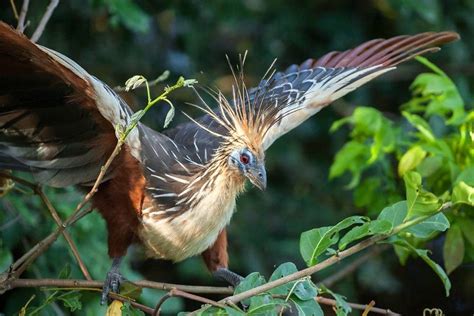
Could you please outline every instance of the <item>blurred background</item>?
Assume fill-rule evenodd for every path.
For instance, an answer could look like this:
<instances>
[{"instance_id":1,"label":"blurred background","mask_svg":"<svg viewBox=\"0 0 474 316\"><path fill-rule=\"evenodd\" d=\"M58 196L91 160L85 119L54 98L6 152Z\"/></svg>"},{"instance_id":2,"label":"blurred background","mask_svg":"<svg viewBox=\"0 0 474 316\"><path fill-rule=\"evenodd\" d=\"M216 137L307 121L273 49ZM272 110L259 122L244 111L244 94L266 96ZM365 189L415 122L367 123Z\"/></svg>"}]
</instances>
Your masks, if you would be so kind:
<instances>
[{"instance_id":1,"label":"blurred background","mask_svg":"<svg viewBox=\"0 0 474 316\"><path fill-rule=\"evenodd\" d=\"M453 30L460 33L462 40L429 57L455 80L467 105L472 106L472 93L474 89L474 1L421 0L321 1L265 1L261 0L227 1L185 1L77 0L60 2L39 42L72 58L87 70L113 87L123 84L132 75L141 74L152 80L168 69L171 73L170 84L179 76L197 79L200 84L219 88L228 93L231 86L230 72L225 55L235 64L239 54L248 51L245 73L250 86L256 84L276 57L278 70L311 57L315 58L331 50L345 50L370 39L429 31ZM329 181L328 173L335 154L347 139L348 129L331 134L328 129L334 121L351 113L355 105L375 106L395 120L399 117L399 106L410 97L409 84L425 68L413 61L346 97L277 141L267 153L268 188L264 193L252 188L239 198L237 209L228 231L231 268L244 276L256 270L267 277L281 263L291 261L304 268L298 246L300 233L315 227L332 225L348 215L367 214L367 209L357 208L353 201L353 192L345 189L348 177ZM367 303L375 299L376 305L404 314L421 315L424 308L440 308L448 315L471 315L474 310L474 266L465 264L450 275L453 285L451 296L446 299L442 284L421 260L411 260L402 268L393 250L389 249L366 262L357 270L332 286L332 290L345 296L350 302ZM17 188L0 200L0 266L2 270L53 229L54 223L39 200ZM177 264L145 259L139 246L129 251L125 274L130 279L145 278L168 282L198 285L221 284L212 280L199 257ZM110 264L107 254L105 225L99 215L94 213L80 221L70 230L94 278L102 279ZM72 265L72 277L82 277L66 245L61 239L32 265L24 277L56 277L67 261ZM8 316L18 311L35 292L40 300L46 293L29 289L17 289L0 296L0 310ZM63 216L68 216L82 195L73 189L61 190L47 189L48 194ZM177 109L195 115L200 115L185 102L196 102L196 97L190 90L182 89L170 96ZM25 34L31 35L49 0L36 0L31 2L28 17L31 23ZM147 124L161 130L168 107L163 103L146 117ZM195 309L198 305L174 297L163 306L171 316L178 311ZM94 315L100 312L96 295L85 294L82 300L84 307L78 314ZM9 1L0 1L0 20L16 25ZM135 110L143 106L145 99L142 93L123 95ZM356 257L312 277L317 283L341 269ZM429 245L435 260L442 263L441 236ZM145 291L143 300L153 305L157 300L157 292ZM57 306L51 306L45 313L60 314ZM185 120L184 115L178 115L172 124ZM164 86L156 86L156 94ZM19 9L22 1L16 0L16 4Z\"/></svg>"}]
</instances>

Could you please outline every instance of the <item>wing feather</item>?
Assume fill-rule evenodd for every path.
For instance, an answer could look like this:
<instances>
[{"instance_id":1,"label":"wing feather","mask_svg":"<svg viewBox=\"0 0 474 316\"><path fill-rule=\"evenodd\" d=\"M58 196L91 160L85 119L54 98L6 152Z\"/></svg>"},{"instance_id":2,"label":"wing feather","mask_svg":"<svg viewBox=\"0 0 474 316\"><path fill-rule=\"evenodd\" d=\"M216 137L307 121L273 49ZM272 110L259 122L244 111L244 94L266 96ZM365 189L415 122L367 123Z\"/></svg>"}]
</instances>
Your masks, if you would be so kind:
<instances>
[{"instance_id":1,"label":"wing feather","mask_svg":"<svg viewBox=\"0 0 474 316\"><path fill-rule=\"evenodd\" d=\"M40 182L54 186L64 186L76 184L86 184L95 180L101 167L112 151L116 143L115 128L116 124L126 124L131 114L129 107L107 86L89 74L74 62L62 54L35 44L5 24L0 22L0 168L6 168L32 171ZM129 141L129 145L139 146L136 135L132 135Z\"/></svg>"},{"instance_id":2,"label":"wing feather","mask_svg":"<svg viewBox=\"0 0 474 316\"><path fill-rule=\"evenodd\" d=\"M342 52L330 52L317 60L309 59L299 66L292 65L283 72L277 73L270 79L262 81L259 86L250 91L250 99L256 103L269 108L271 104L279 108L274 117L265 118L271 125L267 130L263 143L264 149L268 148L275 140L294 128L332 102L377 77L396 68L397 65L418 55L439 50L438 46L457 40L460 36L453 32L445 32L437 33L430 32L409 36L399 36L388 39L377 39L366 42L353 49ZM265 95L264 100L257 101L261 95Z\"/></svg>"}]
</instances>

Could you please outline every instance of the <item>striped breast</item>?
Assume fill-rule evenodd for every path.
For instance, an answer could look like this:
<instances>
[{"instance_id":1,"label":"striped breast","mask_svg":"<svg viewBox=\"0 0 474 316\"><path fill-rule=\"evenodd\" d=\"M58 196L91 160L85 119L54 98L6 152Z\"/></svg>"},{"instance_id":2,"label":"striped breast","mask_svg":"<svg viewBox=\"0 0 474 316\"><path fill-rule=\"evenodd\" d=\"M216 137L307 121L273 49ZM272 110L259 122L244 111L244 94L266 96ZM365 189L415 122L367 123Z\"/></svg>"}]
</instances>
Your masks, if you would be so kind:
<instances>
[{"instance_id":1,"label":"striped breast","mask_svg":"<svg viewBox=\"0 0 474 316\"><path fill-rule=\"evenodd\" d=\"M244 180L239 176L230 176L226 173L213 176L213 186L204 186L197 203L191 204L189 208L180 212L174 216L161 216L163 211L154 203L152 198L148 199L144 206L139 234L149 256L175 261L180 261L203 252L213 244L221 230L228 224L234 212L236 198L243 188Z\"/></svg>"}]
</instances>

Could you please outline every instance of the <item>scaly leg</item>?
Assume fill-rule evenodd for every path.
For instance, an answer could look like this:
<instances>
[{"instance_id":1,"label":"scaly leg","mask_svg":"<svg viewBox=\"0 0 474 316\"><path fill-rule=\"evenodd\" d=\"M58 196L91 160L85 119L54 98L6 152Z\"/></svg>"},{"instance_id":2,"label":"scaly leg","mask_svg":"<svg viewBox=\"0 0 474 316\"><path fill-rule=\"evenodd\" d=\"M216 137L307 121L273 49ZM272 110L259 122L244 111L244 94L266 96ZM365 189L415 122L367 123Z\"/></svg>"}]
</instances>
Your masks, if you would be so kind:
<instances>
[{"instance_id":1,"label":"scaly leg","mask_svg":"<svg viewBox=\"0 0 474 316\"><path fill-rule=\"evenodd\" d=\"M214 277L218 278L217 279L226 281L234 287L238 285L241 281L244 278L228 269L227 237L226 231L224 228L220 233L214 244L202 254L202 256L205 262L207 267Z\"/></svg>"},{"instance_id":2,"label":"scaly leg","mask_svg":"<svg viewBox=\"0 0 474 316\"><path fill-rule=\"evenodd\" d=\"M123 280L122 274L121 276L120 271L120 265L123 257L117 257L113 258L112 265L109 271L106 276L103 287L100 305L106 304L109 292L118 293L120 289L120 285Z\"/></svg>"}]
</instances>

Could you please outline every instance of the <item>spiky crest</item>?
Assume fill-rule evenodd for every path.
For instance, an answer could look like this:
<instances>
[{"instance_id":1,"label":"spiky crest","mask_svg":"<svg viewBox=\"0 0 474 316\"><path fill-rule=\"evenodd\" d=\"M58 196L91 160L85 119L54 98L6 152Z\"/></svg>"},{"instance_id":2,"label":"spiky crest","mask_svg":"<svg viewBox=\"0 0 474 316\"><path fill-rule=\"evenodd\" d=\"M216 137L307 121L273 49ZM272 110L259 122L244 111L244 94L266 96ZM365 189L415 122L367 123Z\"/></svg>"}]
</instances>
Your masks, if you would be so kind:
<instances>
[{"instance_id":1,"label":"spiky crest","mask_svg":"<svg viewBox=\"0 0 474 316\"><path fill-rule=\"evenodd\" d=\"M216 109L212 109L195 88L194 89L202 105L188 103L190 105L197 108L207 114L217 123L224 128L225 132L221 133L202 124L185 113L187 117L201 128L213 135L222 139L220 148L217 150L216 155L221 154L223 159L228 153L236 147L245 146L252 150L258 155L263 155L263 149L262 144L267 131L278 120L294 112L290 107L286 112L277 114L287 106L286 100L275 96L273 98L267 94L273 92L266 89L257 90L257 93L250 97L245 81L244 70L244 66L247 54L247 50L243 55L239 54L239 65L235 68L233 67L228 56L226 56L233 77L232 92L232 96L229 100L219 89L215 89L200 87L203 91L211 97L218 105ZM275 72L274 66L276 59L270 65L260 82L266 82L271 80ZM267 101L272 99L272 104Z\"/></svg>"}]
</instances>

